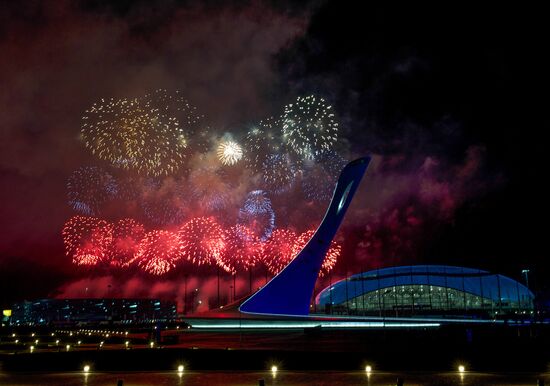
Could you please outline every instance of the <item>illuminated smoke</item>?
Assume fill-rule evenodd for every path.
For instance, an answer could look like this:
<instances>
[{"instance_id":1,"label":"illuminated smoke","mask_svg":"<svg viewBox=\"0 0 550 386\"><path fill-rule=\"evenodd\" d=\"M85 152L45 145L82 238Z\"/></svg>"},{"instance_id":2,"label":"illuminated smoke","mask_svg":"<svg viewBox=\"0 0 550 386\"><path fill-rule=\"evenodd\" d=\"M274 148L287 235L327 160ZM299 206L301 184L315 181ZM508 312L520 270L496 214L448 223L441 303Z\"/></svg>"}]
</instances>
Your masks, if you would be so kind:
<instances>
[{"instance_id":1,"label":"illuminated smoke","mask_svg":"<svg viewBox=\"0 0 550 386\"><path fill-rule=\"evenodd\" d=\"M145 230L143 225L133 219L127 218L116 222L113 229L113 241L109 252L110 256L110 265L118 267L127 267L134 262L136 253L141 242L145 235Z\"/></svg>"},{"instance_id":2,"label":"illuminated smoke","mask_svg":"<svg viewBox=\"0 0 550 386\"><path fill-rule=\"evenodd\" d=\"M140 202L141 207L145 216L150 224L157 226L176 225L181 225L185 220L188 213L189 202L189 198L184 187L187 183L183 180L177 180L170 177L164 179L163 182L149 179L149 184L144 186Z\"/></svg>"},{"instance_id":3,"label":"illuminated smoke","mask_svg":"<svg viewBox=\"0 0 550 386\"><path fill-rule=\"evenodd\" d=\"M194 204L199 206L204 212L208 212L219 211L225 209L228 203L230 195L230 186L225 183L215 167L203 166L192 171L189 176L189 184Z\"/></svg>"}]
</instances>

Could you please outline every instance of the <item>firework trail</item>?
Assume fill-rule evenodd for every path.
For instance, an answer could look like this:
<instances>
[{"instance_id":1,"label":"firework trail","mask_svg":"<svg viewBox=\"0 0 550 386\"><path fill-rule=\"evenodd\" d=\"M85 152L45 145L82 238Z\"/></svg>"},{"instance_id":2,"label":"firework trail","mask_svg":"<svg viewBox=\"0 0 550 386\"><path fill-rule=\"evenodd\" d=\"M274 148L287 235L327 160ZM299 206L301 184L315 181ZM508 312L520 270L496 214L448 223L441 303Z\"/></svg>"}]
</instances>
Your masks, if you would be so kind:
<instances>
[{"instance_id":1,"label":"firework trail","mask_svg":"<svg viewBox=\"0 0 550 386\"><path fill-rule=\"evenodd\" d=\"M113 239L113 226L106 221L94 217L74 216L66 222L62 230L62 235L65 247L66 255L72 258L72 262L77 265L84 265L91 266L96 265L108 259L110 249Z\"/></svg>"},{"instance_id":2,"label":"firework trail","mask_svg":"<svg viewBox=\"0 0 550 386\"><path fill-rule=\"evenodd\" d=\"M180 239L176 233L164 230L155 230L146 234L139 244L135 257L138 266L145 272L155 275L161 275L165 274L175 267L178 260L181 247Z\"/></svg>"},{"instance_id":3,"label":"firework trail","mask_svg":"<svg viewBox=\"0 0 550 386\"><path fill-rule=\"evenodd\" d=\"M298 97L294 103L286 105L284 109L282 131L283 129L283 140L296 154L305 159L315 159L320 153L331 149L338 137L338 123L335 121L331 106L326 104L324 99L311 95L304 97Z\"/></svg>"}]
</instances>

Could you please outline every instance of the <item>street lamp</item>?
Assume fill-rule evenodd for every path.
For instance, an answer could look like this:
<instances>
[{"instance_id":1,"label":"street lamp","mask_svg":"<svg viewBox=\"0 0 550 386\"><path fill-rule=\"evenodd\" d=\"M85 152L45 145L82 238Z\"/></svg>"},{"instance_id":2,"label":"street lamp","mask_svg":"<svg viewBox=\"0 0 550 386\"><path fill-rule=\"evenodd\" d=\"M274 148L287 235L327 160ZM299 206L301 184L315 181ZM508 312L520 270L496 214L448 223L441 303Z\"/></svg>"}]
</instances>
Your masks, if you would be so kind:
<instances>
[{"instance_id":1,"label":"street lamp","mask_svg":"<svg viewBox=\"0 0 550 386\"><path fill-rule=\"evenodd\" d=\"M529 288L528 273L529 275L530 270L528 269L524 269L523 268L522 273L525 277L525 279L526 287Z\"/></svg>"}]
</instances>

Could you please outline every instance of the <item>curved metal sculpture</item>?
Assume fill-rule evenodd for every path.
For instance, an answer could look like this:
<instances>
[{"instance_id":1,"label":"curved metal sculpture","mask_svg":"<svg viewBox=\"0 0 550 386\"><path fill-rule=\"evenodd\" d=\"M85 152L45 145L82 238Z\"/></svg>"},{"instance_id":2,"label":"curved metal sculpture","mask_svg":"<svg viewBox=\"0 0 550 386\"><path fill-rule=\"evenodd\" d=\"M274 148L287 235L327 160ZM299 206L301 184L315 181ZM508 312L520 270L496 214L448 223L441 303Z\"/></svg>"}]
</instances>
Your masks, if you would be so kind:
<instances>
[{"instance_id":1,"label":"curved metal sculpture","mask_svg":"<svg viewBox=\"0 0 550 386\"><path fill-rule=\"evenodd\" d=\"M304 316L309 315L309 307L317 277L326 253L341 223L349 205L364 174L370 161L370 157L365 157L353 161L346 165L342 171L336 185L330 205L323 220L315 233L309 241L293 260L276 276L257 292L240 305L239 310L244 313L254 314L275 315Z\"/></svg>"}]
</instances>

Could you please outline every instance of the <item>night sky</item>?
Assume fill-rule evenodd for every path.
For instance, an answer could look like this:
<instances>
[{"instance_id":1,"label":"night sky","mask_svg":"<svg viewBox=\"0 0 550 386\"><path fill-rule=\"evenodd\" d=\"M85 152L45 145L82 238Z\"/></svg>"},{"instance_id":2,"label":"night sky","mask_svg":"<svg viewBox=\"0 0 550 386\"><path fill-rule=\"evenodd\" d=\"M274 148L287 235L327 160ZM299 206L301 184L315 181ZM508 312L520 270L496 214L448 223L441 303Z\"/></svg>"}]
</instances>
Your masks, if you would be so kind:
<instances>
[{"instance_id":1,"label":"night sky","mask_svg":"<svg viewBox=\"0 0 550 386\"><path fill-rule=\"evenodd\" d=\"M318 286L363 270L400 264L450 264L486 269L520 279L523 268L532 270L531 285L538 292L547 291L547 247L548 189L546 184L548 109L548 24L541 9L505 5L483 6L368 5L363 2L321 1L298 6L283 2L230 2L32 1L0 4L0 128L0 306L7 307L14 301L51 296L134 296L181 297L184 274L208 297L214 296L215 268L187 266L158 278L135 269L115 270L104 267L76 267L65 253L61 231L70 217L81 214L68 201L68 182L76 169L98 167L118 181L131 181L131 195L98 205L96 216L111 222L130 217L142 222L147 230L173 230L192 217L213 215L225 228L234 224L249 191L266 189L275 214L275 228L291 229L299 233L314 228L322 218L327 200L307 197L302 183L307 179L307 162L294 162L298 177L286 191L274 193L262 186L262 173L245 168L244 161L230 167L221 165L215 153L220 141L229 138L243 144L248 130L270 117L279 117L299 97L314 95L331 105L338 125L338 139L330 148L347 161L370 153L374 159L336 238L343 250L332 272ZM157 90L176 91L197 108L202 120L193 136L205 135L201 144L190 142L189 153L177 172L152 177L97 157L85 146L81 131L84 113L101 100L140 98ZM224 199L223 208L211 208L197 191L197 177L206 170L216 176L206 184ZM179 194L187 199L180 214L167 217L163 203ZM238 289L244 294L249 282L247 273L238 277ZM254 271L255 286L263 284L264 270ZM223 275L224 297L231 276Z\"/></svg>"}]
</instances>

